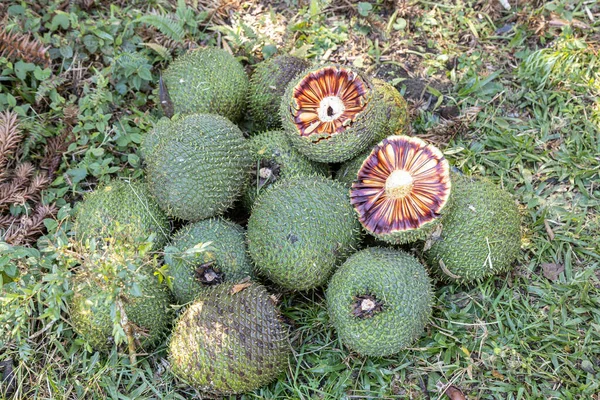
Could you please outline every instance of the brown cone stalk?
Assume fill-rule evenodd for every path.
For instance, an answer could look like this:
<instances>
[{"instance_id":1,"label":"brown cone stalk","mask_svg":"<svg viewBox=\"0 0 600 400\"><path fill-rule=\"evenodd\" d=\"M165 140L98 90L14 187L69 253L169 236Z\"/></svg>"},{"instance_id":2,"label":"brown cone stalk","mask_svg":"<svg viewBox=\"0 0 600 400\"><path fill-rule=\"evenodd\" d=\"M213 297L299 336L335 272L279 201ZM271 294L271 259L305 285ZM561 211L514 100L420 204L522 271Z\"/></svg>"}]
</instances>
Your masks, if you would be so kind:
<instances>
[{"instance_id":1,"label":"brown cone stalk","mask_svg":"<svg viewBox=\"0 0 600 400\"><path fill-rule=\"evenodd\" d=\"M447 202L450 191L449 165L440 150L418 138L403 136L390 136L375 147L358 172L358 177L351 190L351 202L357 211L361 222L371 233L380 234L417 229L438 217L440 211Z\"/></svg>"},{"instance_id":2,"label":"brown cone stalk","mask_svg":"<svg viewBox=\"0 0 600 400\"><path fill-rule=\"evenodd\" d=\"M295 86L293 93L293 105L290 110L300 136L309 136L315 134L323 134L331 136L341 132L351 125L359 114L365 109L367 102L365 95L368 89L365 83L361 77L349 69L337 66L328 66L309 73Z\"/></svg>"}]
</instances>

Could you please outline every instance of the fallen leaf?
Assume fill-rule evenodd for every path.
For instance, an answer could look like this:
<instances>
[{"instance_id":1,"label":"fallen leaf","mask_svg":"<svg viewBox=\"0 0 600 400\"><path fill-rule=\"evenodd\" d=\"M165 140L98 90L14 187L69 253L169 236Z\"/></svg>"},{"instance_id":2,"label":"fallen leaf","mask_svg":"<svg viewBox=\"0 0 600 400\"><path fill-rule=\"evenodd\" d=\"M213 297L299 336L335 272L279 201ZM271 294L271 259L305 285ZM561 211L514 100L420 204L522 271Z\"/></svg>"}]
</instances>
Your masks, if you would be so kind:
<instances>
[{"instance_id":1,"label":"fallen leaf","mask_svg":"<svg viewBox=\"0 0 600 400\"><path fill-rule=\"evenodd\" d=\"M231 290L231 294L235 294L239 292L252 285L252 284L249 277L246 277L237 284L234 285Z\"/></svg>"},{"instance_id":2,"label":"fallen leaf","mask_svg":"<svg viewBox=\"0 0 600 400\"><path fill-rule=\"evenodd\" d=\"M590 29L589 25L581 21L574 18L573 18L569 21L559 18L556 14L552 14L551 16L552 18L548 23L550 26L557 27L571 26L583 30Z\"/></svg>"},{"instance_id":3,"label":"fallen leaf","mask_svg":"<svg viewBox=\"0 0 600 400\"><path fill-rule=\"evenodd\" d=\"M436 241L440 240L443 228L442 224L440 222L432 234L428 237L424 245L423 251L426 251L430 249Z\"/></svg>"},{"instance_id":4,"label":"fallen leaf","mask_svg":"<svg viewBox=\"0 0 600 400\"><path fill-rule=\"evenodd\" d=\"M588 360L583 360L581 363L581 368L582 370L591 374L594 374L595 372L594 365Z\"/></svg>"},{"instance_id":5,"label":"fallen leaf","mask_svg":"<svg viewBox=\"0 0 600 400\"><path fill-rule=\"evenodd\" d=\"M496 370L492 370L492 376L497 379L502 380L506 379L505 378L505 376L497 371Z\"/></svg>"},{"instance_id":6,"label":"fallen leaf","mask_svg":"<svg viewBox=\"0 0 600 400\"><path fill-rule=\"evenodd\" d=\"M565 268L563 264L555 263L544 263L542 264L541 264L543 275L547 278L552 281L556 281L561 273L563 272Z\"/></svg>"},{"instance_id":7,"label":"fallen leaf","mask_svg":"<svg viewBox=\"0 0 600 400\"><path fill-rule=\"evenodd\" d=\"M555 236L553 231L549 224L548 220L545 219L544 222L545 229L547 233L550 240L551 241L553 241Z\"/></svg>"},{"instance_id":8,"label":"fallen leaf","mask_svg":"<svg viewBox=\"0 0 600 400\"><path fill-rule=\"evenodd\" d=\"M473 380L473 364L469 364L466 369L467 375L469 378L469 379Z\"/></svg>"},{"instance_id":9,"label":"fallen leaf","mask_svg":"<svg viewBox=\"0 0 600 400\"><path fill-rule=\"evenodd\" d=\"M160 75L159 80L159 97L161 105L163 109L164 114L169 118L173 117L174 111L174 106L171 99L166 85L163 80L162 75Z\"/></svg>"},{"instance_id":10,"label":"fallen leaf","mask_svg":"<svg viewBox=\"0 0 600 400\"><path fill-rule=\"evenodd\" d=\"M440 269L447 275L454 279L460 279L461 277L460 275L456 275L449 271L445 265L445 263L440 258L439 263Z\"/></svg>"},{"instance_id":11,"label":"fallen leaf","mask_svg":"<svg viewBox=\"0 0 600 400\"><path fill-rule=\"evenodd\" d=\"M465 396L459 388L453 385L451 385L446 389L445 393L448 397L451 400L466 400Z\"/></svg>"},{"instance_id":12,"label":"fallen leaf","mask_svg":"<svg viewBox=\"0 0 600 400\"><path fill-rule=\"evenodd\" d=\"M224 50L233 55L232 49L231 48L228 43L224 40L222 40L222 46Z\"/></svg>"},{"instance_id":13,"label":"fallen leaf","mask_svg":"<svg viewBox=\"0 0 600 400\"><path fill-rule=\"evenodd\" d=\"M469 350L464 346L461 346L461 349L466 356L469 357L471 356L471 354Z\"/></svg>"},{"instance_id":14,"label":"fallen leaf","mask_svg":"<svg viewBox=\"0 0 600 400\"><path fill-rule=\"evenodd\" d=\"M587 24L581 21L574 18L571 21L572 26L576 28L584 30L591 29L590 25Z\"/></svg>"},{"instance_id":15,"label":"fallen leaf","mask_svg":"<svg viewBox=\"0 0 600 400\"><path fill-rule=\"evenodd\" d=\"M514 27L514 23L509 23L511 24L506 24L500 28L498 28L495 32L496 35L503 35L512 31Z\"/></svg>"}]
</instances>

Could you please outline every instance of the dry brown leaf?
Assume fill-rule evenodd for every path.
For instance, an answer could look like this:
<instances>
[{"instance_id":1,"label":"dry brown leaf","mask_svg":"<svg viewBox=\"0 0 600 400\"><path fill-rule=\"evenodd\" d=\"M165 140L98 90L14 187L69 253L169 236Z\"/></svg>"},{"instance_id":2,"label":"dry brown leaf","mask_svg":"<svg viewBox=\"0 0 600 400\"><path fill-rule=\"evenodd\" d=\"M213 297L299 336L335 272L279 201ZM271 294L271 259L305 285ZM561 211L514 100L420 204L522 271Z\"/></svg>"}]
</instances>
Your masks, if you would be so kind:
<instances>
[{"instance_id":1,"label":"dry brown leaf","mask_svg":"<svg viewBox=\"0 0 600 400\"><path fill-rule=\"evenodd\" d=\"M551 16L552 20L548 21L549 26L556 27L560 27L571 26L575 28L581 29L583 30L590 29L589 25L581 21L574 18L570 21L562 19L555 14L552 14Z\"/></svg>"},{"instance_id":2,"label":"dry brown leaf","mask_svg":"<svg viewBox=\"0 0 600 400\"><path fill-rule=\"evenodd\" d=\"M466 400L466 398L462 391L457 387L453 385L451 385L446 389L445 393L448 397L451 400Z\"/></svg>"},{"instance_id":3,"label":"dry brown leaf","mask_svg":"<svg viewBox=\"0 0 600 400\"><path fill-rule=\"evenodd\" d=\"M235 294L241 291L250 286L251 286L252 283L248 282L244 283L241 283L237 284L232 287L231 294Z\"/></svg>"},{"instance_id":4,"label":"dry brown leaf","mask_svg":"<svg viewBox=\"0 0 600 400\"><path fill-rule=\"evenodd\" d=\"M551 241L553 241L555 236L553 231L549 224L548 220L545 219L544 222L545 229L547 233L550 240Z\"/></svg>"},{"instance_id":5,"label":"dry brown leaf","mask_svg":"<svg viewBox=\"0 0 600 400\"><path fill-rule=\"evenodd\" d=\"M555 263L545 263L541 264L543 275L547 278L552 281L556 281L558 278L561 272L563 272L565 268L563 264Z\"/></svg>"},{"instance_id":6,"label":"dry brown leaf","mask_svg":"<svg viewBox=\"0 0 600 400\"><path fill-rule=\"evenodd\" d=\"M48 69L51 64L50 56L48 52L50 46L46 46L29 33L7 32L4 27L0 27L0 56L8 58L16 61L21 59L30 62L40 64Z\"/></svg>"},{"instance_id":7,"label":"dry brown leaf","mask_svg":"<svg viewBox=\"0 0 600 400\"><path fill-rule=\"evenodd\" d=\"M505 378L505 376L500 373L496 370L492 370L492 376L497 379L502 380L506 379Z\"/></svg>"},{"instance_id":8,"label":"dry brown leaf","mask_svg":"<svg viewBox=\"0 0 600 400\"><path fill-rule=\"evenodd\" d=\"M444 226L440 223L436 228L433 233L429 236L425 242L423 249L424 252L430 249L436 241L438 241L441 237L442 231Z\"/></svg>"}]
</instances>

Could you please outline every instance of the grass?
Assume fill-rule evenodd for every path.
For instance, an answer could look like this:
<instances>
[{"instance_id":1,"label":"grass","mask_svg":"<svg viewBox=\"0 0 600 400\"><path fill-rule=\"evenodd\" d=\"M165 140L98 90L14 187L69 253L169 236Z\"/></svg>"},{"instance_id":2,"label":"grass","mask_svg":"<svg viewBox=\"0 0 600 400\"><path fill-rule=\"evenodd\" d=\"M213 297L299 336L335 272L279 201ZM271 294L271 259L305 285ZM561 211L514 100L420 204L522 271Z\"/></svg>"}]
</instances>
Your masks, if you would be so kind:
<instances>
[{"instance_id":1,"label":"grass","mask_svg":"<svg viewBox=\"0 0 600 400\"><path fill-rule=\"evenodd\" d=\"M69 107L76 107L79 115L71 128L76 137L62 158L59 172L43 197L61 208L57 218L45 221L49 234L33 248L14 248L0 243L0 266L10 277L21 271L21 290L3 293L0 325L3 335L0 359L15 361L16 398L48 398L181 399L201 396L172 377L166 367L164 347L140 358L132 367L127 356L114 351L107 356L87 352L68 324L69 277L77 263L62 254L68 243L73 204L98 183L116 176L140 176L138 144L160 114L156 106L158 73L168 61L195 43L228 47L250 66L278 49L320 60L348 62L388 78L406 95L411 105L414 132L440 144L452 165L465 172L486 176L512 193L519 202L523 221L521 255L513 271L466 287L436 282L436 306L426 333L412 348L388 358L368 358L349 352L337 338L328 319L321 290L282 296L281 310L291 326L293 352L288 369L277 382L239 399L439 399L448 384L457 385L469 399L571 399L598 398L600 373L600 105L599 61L600 5L594 1L521 1L508 12L492 1L398 1L394 8L389 1L341 2L283 0L278 2L239 1L215 10L213 2L159 0L110 6L102 2L86 8L81 0L64 8L61 1L47 0L40 3L9 1L0 10L9 14L4 26L32 32L45 44L51 46L52 70L0 57L0 110L15 109L20 115L22 127L29 134L24 156L35 157L35 150L70 126L64 121ZM556 264L565 268L554 281L544 276L543 265ZM457 107L461 115L447 119L440 117L446 107ZM11 213L27 212L15 206Z\"/></svg>"}]
</instances>

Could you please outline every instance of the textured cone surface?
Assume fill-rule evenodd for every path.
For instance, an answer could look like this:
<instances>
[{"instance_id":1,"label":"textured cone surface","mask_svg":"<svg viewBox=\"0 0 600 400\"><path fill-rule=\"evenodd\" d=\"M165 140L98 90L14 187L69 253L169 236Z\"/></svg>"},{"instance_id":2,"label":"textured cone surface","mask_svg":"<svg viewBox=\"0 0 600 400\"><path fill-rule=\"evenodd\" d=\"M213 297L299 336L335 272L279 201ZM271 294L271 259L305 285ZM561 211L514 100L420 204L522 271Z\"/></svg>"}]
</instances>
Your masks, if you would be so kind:
<instances>
[{"instance_id":1,"label":"textured cone surface","mask_svg":"<svg viewBox=\"0 0 600 400\"><path fill-rule=\"evenodd\" d=\"M172 288L173 293L178 303L183 304L192 301L200 291L210 287L205 283L201 283L197 276L198 270L204 263L211 263L211 269L221 274L224 282L237 282L248 276L252 276L252 266L246 249L244 228L220 217L203 220L183 227L173 236L172 245L183 252L200 243L211 242L212 249L206 255L202 255L192 261L179 261L169 265L169 274L173 277Z\"/></svg>"},{"instance_id":2,"label":"textured cone surface","mask_svg":"<svg viewBox=\"0 0 600 400\"><path fill-rule=\"evenodd\" d=\"M234 293L234 284L224 283L202 293L193 304L189 306L176 323L169 346L169 357L173 371L177 376L200 391L222 395L242 393L254 390L273 381L286 367L290 349L287 329L280 320L279 312L264 287L254 284Z\"/></svg>"},{"instance_id":3,"label":"textured cone surface","mask_svg":"<svg viewBox=\"0 0 600 400\"><path fill-rule=\"evenodd\" d=\"M340 182L349 188L351 187L353 182L357 179L358 173L364 162L371 152L371 147L364 152L353 158L343 163L340 167L335 176L336 181Z\"/></svg>"},{"instance_id":4,"label":"textured cone surface","mask_svg":"<svg viewBox=\"0 0 600 400\"><path fill-rule=\"evenodd\" d=\"M405 136L390 136L374 147L370 154L364 161L351 188L351 201L364 228L376 237L392 244L401 244L427 238L439 224L441 214L449 198L451 185L450 180L449 163L438 149L417 138Z\"/></svg>"},{"instance_id":5,"label":"textured cone surface","mask_svg":"<svg viewBox=\"0 0 600 400\"><path fill-rule=\"evenodd\" d=\"M355 249L361 238L360 225L350 205L346 189L336 182L322 177L293 177L275 184L258 198L253 208L248 224L248 244L250 254L259 272L282 287L295 290L305 290L323 285L335 268L347 258Z\"/></svg>"},{"instance_id":6,"label":"textured cone surface","mask_svg":"<svg viewBox=\"0 0 600 400\"><path fill-rule=\"evenodd\" d=\"M248 78L242 65L231 55L225 51L217 48L207 48L189 52L175 60L163 73L162 77L172 101L174 112L180 114L203 113L212 113L222 115L233 121L237 121L241 116L244 110L248 88Z\"/></svg>"},{"instance_id":7,"label":"textured cone surface","mask_svg":"<svg viewBox=\"0 0 600 400\"><path fill-rule=\"evenodd\" d=\"M75 331L96 351L109 351L113 344L112 340L113 324L111 317L111 308L116 300L107 296L108 287L102 276L95 274L92 267L78 271L73 280L73 295L70 308L70 318ZM141 291L141 296L137 297L129 292L121 299L128 321L134 324L134 337L144 349L151 349L166 337L166 332L172 318L172 314L169 309L170 295L168 288L164 285L159 284L157 278L150 272L139 272L136 281ZM132 281L122 283L130 288Z\"/></svg>"},{"instance_id":8,"label":"textured cone surface","mask_svg":"<svg viewBox=\"0 0 600 400\"><path fill-rule=\"evenodd\" d=\"M453 174L453 188L450 201L450 207L441 222L443 227L441 234L426 253L427 261L439 275L448 280L456 280L460 282L471 282L509 270L519 254L520 248L520 219L517 207L510 194L489 181L483 180L474 180ZM442 262L449 275L439 266Z\"/></svg>"},{"instance_id":9,"label":"textured cone surface","mask_svg":"<svg viewBox=\"0 0 600 400\"><path fill-rule=\"evenodd\" d=\"M292 144L298 151L314 161L323 162L343 162L357 155L371 144L385 125L385 115L380 96L375 96L371 83L367 77L347 67L329 65L310 69L302 73L294 80L290 82L282 99L280 110L282 125Z\"/></svg>"},{"instance_id":10,"label":"textured cone surface","mask_svg":"<svg viewBox=\"0 0 600 400\"><path fill-rule=\"evenodd\" d=\"M253 164L252 173L248 182L248 186L243 197L244 204L248 210L252 207L257 196L277 181L294 176L306 176L317 175L326 176L328 173L328 166L324 164L318 163L310 160L295 150L289 142L284 132L280 131L269 131L256 135L250 139L251 154L253 159ZM268 171L268 175L264 174L265 170Z\"/></svg>"},{"instance_id":11,"label":"textured cone surface","mask_svg":"<svg viewBox=\"0 0 600 400\"><path fill-rule=\"evenodd\" d=\"M119 180L113 180L108 183L99 187L87 196L80 206L75 220L74 229L77 240L83 242L93 239L100 241L107 238L116 238L130 242L145 240L151 235L155 234L153 249L160 249L165 243L170 231L170 227L166 216L150 193L145 183Z\"/></svg>"},{"instance_id":12,"label":"textured cone surface","mask_svg":"<svg viewBox=\"0 0 600 400\"><path fill-rule=\"evenodd\" d=\"M337 333L345 345L362 355L375 356L384 356L396 353L410 345L421 336L431 314L433 297L430 279L424 267L413 256L398 250L376 247L363 250L351 256L333 275L326 292L326 301L330 317ZM356 306L358 299L367 296L378 299L380 311L374 311L372 315L358 316Z\"/></svg>"},{"instance_id":13,"label":"textured cone surface","mask_svg":"<svg viewBox=\"0 0 600 400\"><path fill-rule=\"evenodd\" d=\"M392 135L401 135L408 134L410 127L410 123L408 106L406 101L394 86L382 80L374 78L373 83L376 95L380 97L381 101L380 105L384 108L385 118L386 122L384 128L379 131L377 136L374 142L378 142Z\"/></svg>"},{"instance_id":14,"label":"textured cone surface","mask_svg":"<svg viewBox=\"0 0 600 400\"><path fill-rule=\"evenodd\" d=\"M169 135L170 130L173 125L173 121L169 118L163 117L156 122L153 129L145 135L143 140L140 146L140 154L145 161L147 154L151 154L154 148L159 142L160 137L164 134L165 135Z\"/></svg>"},{"instance_id":15,"label":"textured cone surface","mask_svg":"<svg viewBox=\"0 0 600 400\"><path fill-rule=\"evenodd\" d=\"M276 129L281 127L281 120L278 113L282 97L289 82L305 69L309 67L309 62L305 60L292 56L286 55L282 55L264 61L258 64L250 80L249 89L249 98L248 105L253 124L253 131L258 132L270 129Z\"/></svg>"},{"instance_id":16,"label":"textured cone surface","mask_svg":"<svg viewBox=\"0 0 600 400\"><path fill-rule=\"evenodd\" d=\"M160 205L169 215L186 220L196 221L218 215L227 210L241 193L247 181L251 160L247 141L238 127L225 118L214 114L193 114L168 124L161 124L145 139L154 145L147 147L146 166L148 185Z\"/></svg>"},{"instance_id":17,"label":"textured cone surface","mask_svg":"<svg viewBox=\"0 0 600 400\"><path fill-rule=\"evenodd\" d=\"M381 105L384 109L386 120L385 127L379 131L375 139L374 144L378 143L390 136L395 135L406 135L410 130L410 123L408 106L405 100L395 87L388 83L380 79L374 78L373 83L375 89L376 95L381 98ZM364 161L371 152L371 147L366 151L347 161L341 166L336 175L335 179L350 187L357 178L358 172Z\"/></svg>"}]
</instances>

